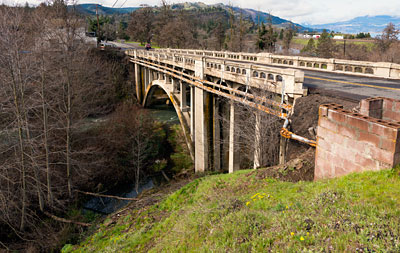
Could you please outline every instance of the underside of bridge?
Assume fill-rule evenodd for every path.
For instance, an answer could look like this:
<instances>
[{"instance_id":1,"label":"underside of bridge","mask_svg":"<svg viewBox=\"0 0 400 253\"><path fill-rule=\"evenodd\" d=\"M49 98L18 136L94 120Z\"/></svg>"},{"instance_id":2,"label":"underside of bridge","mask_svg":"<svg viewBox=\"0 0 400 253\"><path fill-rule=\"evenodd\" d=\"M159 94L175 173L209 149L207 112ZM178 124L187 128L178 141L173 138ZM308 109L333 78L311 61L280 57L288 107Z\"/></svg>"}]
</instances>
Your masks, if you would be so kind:
<instances>
[{"instance_id":1,"label":"underside of bridge","mask_svg":"<svg viewBox=\"0 0 400 253\"><path fill-rule=\"evenodd\" d=\"M195 162L197 172L208 170L227 172L232 172L241 168L250 168L265 165L273 165L278 162L279 144L279 138L277 134L282 123L278 117L260 113L255 109L230 100L224 97L201 90L173 77L163 74L142 66L136 66L135 80L137 96L145 108L154 103L171 103L176 111L185 136L188 147ZM221 85L234 88L250 94L250 90L243 85L222 81L211 76L203 77ZM261 145L261 139L268 141Z\"/></svg>"}]
</instances>

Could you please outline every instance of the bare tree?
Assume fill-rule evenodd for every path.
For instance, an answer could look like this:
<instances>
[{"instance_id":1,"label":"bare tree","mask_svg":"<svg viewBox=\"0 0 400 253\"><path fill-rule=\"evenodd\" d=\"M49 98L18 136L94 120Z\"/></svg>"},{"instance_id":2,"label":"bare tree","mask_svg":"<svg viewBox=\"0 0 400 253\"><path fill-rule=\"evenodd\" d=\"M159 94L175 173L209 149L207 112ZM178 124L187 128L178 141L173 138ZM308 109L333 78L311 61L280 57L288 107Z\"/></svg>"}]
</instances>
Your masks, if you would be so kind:
<instances>
[{"instance_id":1,"label":"bare tree","mask_svg":"<svg viewBox=\"0 0 400 253\"><path fill-rule=\"evenodd\" d=\"M240 162L241 168L250 168L276 165L279 160L279 144L280 138L279 131L282 125L281 119L278 117L259 110L242 103L233 102L235 124L234 128L235 142L235 152L240 155ZM259 97L274 101L276 99L276 95L264 90L254 88L247 91L248 92ZM218 116L223 123L224 132L229 132L230 122L231 116L225 113ZM263 105L274 109L271 104L266 103ZM222 140L227 147L228 138ZM226 107L231 105L225 104Z\"/></svg>"},{"instance_id":2,"label":"bare tree","mask_svg":"<svg viewBox=\"0 0 400 253\"><path fill-rule=\"evenodd\" d=\"M287 54L289 51L291 42L293 38L294 34L294 30L292 26L288 28L287 28L284 33L283 36L283 47Z\"/></svg>"},{"instance_id":3,"label":"bare tree","mask_svg":"<svg viewBox=\"0 0 400 253\"><path fill-rule=\"evenodd\" d=\"M377 44L378 47L381 52L386 52L392 44L398 41L398 36L400 32L395 26L394 24L390 22L385 28L382 33L381 35L377 36L376 40Z\"/></svg>"},{"instance_id":4,"label":"bare tree","mask_svg":"<svg viewBox=\"0 0 400 253\"><path fill-rule=\"evenodd\" d=\"M131 13L131 20L128 27L128 33L132 39L136 40L142 43L143 44L147 42L151 42L152 34L154 30L155 17L153 8L149 7L145 7Z\"/></svg>"}]
</instances>

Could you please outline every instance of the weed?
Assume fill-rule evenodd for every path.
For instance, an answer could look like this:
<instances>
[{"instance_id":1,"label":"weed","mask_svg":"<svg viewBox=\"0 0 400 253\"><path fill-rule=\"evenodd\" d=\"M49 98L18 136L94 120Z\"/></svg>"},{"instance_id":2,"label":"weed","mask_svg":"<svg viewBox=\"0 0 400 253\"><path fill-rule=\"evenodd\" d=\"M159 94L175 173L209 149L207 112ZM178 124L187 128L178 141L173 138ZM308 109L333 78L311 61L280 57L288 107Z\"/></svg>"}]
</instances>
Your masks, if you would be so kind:
<instances>
[{"instance_id":1,"label":"weed","mask_svg":"<svg viewBox=\"0 0 400 253\"><path fill-rule=\"evenodd\" d=\"M341 178L315 182L304 182L294 183L280 182L274 179L256 179L249 175L251 171L242 171L228 175L211 175L194 181L172 194L161 203L140 211L136 210L107 227L103 226L84 242L77 246L65 245L62 252L126 251L141 252L208 252L213 251L220 252L277 251L281 252L318 251L380 252L385 251L398 252L400 248L400 211L398 207L400 203L400 179L397 169L349 175Z\"/></svg>"}]
</instances>

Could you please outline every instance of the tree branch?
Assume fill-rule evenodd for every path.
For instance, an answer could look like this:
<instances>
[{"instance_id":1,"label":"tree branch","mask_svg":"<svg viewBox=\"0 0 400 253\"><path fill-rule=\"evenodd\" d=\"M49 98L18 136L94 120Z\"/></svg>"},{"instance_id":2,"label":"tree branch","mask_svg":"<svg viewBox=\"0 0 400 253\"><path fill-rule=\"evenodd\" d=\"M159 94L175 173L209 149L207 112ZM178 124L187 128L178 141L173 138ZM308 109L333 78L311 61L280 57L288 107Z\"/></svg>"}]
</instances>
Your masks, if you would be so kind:
<instances>
[{"instance_id":1,"label":"tree branch","mask_svg":"<svg viewBox=\"0 0 400 253\"><path fill-rule=\"evenodd\" d=\"M55 220L60 222L74 224L86 227L92 226L91 225L90 223L86 223L75 221L69 220L59 217L56 216L45 211L43 213L50 217L51 218Z\"/></svg>"},{"instance_id":2,"label":"tree branch","mask_svg":"<svg viewBox=\"0 0 400 253\"><path fill-rule=\"evenodd\" d=\"M138 198L128 198L115 196L102 194L87 192L82 191L78 190L74 190L79 193L81 193L87 195L89 195L99 197L104 197L117 199L122 200L130 200L128 201L138 200Z\"/></svg>"}]
</instances>

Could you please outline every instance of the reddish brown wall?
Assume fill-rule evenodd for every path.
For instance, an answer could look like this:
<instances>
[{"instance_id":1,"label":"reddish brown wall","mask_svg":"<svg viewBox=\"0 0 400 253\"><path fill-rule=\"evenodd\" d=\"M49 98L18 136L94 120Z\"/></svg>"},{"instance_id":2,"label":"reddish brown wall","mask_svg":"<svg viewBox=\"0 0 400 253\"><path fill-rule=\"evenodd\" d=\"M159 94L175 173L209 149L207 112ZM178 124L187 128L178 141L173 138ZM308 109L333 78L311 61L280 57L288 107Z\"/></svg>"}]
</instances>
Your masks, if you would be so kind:
<instances>
[{"instance_id":1,"label":"reddish brown wall","mask_svg":"<svg viewBox=\"0 0 400 253\"><path fill-rule=\"evenodd\" d=\"M389 98L375 97L377 98L370 98L362 100L360 104L360 112L361 114L384 120L389 121L393 123L400 123L400 100L397 100Z\"/></svg>"},{"instance_id":2,"label":"reddish brown wall","mask_svg":"<svg viewBox=\"0 0 400 253\"><path fill-rule=\"evenodd\" d=\"M342 106L334 104L326 104L319 107L319 118L317 136L317 142L315 166L315 179L330 178L344 175L353 172L359 172L369 170L378 170L392 167L400 162L400 133L399 135L400 124L394 122L400 121L397 117L390 121L378 119L344 110ZM360 108L363 108L363 112L368 111L368 115L379 115L379 110L381 110L382 116L395 115L387 113L391 110L382 110L382 108L390 108L399 109L400 101L392 101L386 102L378 99L377 101L363 102ZM369 105L367 111L365 105Z\"/></svg>"}]
</instances>

